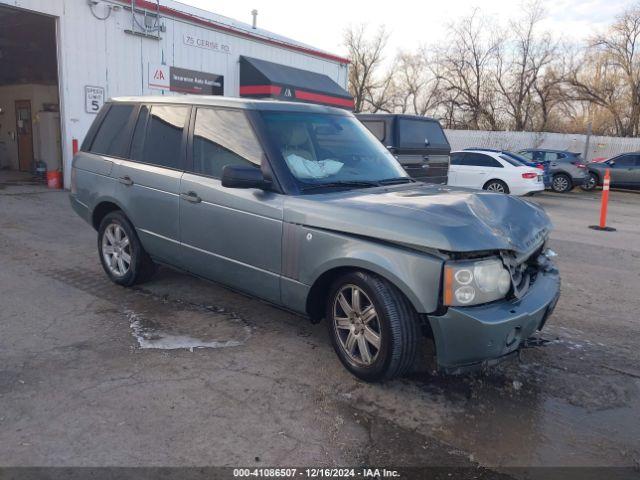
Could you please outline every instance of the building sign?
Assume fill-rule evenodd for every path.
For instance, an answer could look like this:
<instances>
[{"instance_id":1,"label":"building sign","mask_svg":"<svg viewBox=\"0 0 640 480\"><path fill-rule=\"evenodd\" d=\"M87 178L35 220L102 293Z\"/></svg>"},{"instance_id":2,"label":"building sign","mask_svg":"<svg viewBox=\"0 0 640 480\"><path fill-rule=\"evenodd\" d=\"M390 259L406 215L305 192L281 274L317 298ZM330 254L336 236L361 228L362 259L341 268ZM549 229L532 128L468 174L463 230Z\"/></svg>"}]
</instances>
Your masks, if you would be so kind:
<instances>
[{"instance_id":1,"label":"building sign","mask_svg":"<svg viewBox=\"0 0 640 480\"><path fill-rule=\"evenodd\" d=\"M85 98L85 112L90 113L97 114L100 108L104 105L105 91L103 87L89 86L84 86Z\"/></svg>"},{"instance_id":2,"label":"building sign","mask_svg":"<svg viewBox=\"0 0 640 480\"><path fill-rule=\"evenodd\" d=\"M153 89L160 89L183 93L210 95L224 95L224 76L191 70L170 66L149 64L148 88Z\"/></svg>"},{"instance_id":3,"label":"building sign","mask_svg":"<svg viewBox=\"0 0 640 480\"><path fill-rule=\"evenodd\" d=\"M166 65L157 65L149 64L148 77L148 85L150 89L155 89L170 90L170 67Z\"/></svg>"},{"instance_id":4,"label":"building sign","mask_svg":"<svg viewBox=\"0 0 640 480\"><path fill-rule=\"evenodd\" d=\"M220 53L224 53L228 54L232 52L229 45L209 40L190 34L183 34L183 43L186 45L201 48Z\"/></svg>"}]
</instances>

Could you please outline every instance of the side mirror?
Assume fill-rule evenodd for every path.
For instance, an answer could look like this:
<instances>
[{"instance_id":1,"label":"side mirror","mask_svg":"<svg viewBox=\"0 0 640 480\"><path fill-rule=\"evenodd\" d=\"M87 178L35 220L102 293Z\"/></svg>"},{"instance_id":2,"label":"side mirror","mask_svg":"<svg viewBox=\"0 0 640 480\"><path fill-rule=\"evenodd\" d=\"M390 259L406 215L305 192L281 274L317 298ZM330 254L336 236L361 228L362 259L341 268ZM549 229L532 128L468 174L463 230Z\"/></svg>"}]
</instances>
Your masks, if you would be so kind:
<instances>
[{"instance_id":1,"label":"side mirror","mask_svg":"<svg viewBox=\"0 0 640 480\"><path fill-rule=\"evenodd\" d=\"M610 160L606 162L609 166L614 166L615 164L615 160Z\"/></svg>"},{"instance_id":2,"label":"side mirror","mask_svg":"<svg viewBox=\"0 0 640 480\"><path fill-rule=\"evenodd\" d=\"M221 181L223 187L230 188L250 188L265 189L269 187L270 183L264 177L260 168L256 167L239 165L226 165L223 169Z\"/></svg>"}]
</instances>

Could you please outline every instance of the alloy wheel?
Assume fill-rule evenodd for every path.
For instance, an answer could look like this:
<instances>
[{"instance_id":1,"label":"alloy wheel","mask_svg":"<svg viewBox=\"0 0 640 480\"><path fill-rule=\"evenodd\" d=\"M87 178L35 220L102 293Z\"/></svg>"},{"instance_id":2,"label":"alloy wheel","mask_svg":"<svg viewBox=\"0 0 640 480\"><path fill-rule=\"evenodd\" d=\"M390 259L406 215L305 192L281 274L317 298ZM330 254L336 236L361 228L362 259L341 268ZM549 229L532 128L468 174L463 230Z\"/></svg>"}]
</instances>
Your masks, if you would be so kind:
<instances>
[{"instance_id":1,"label":"alloy wheel","mask_svg":"<svg viewBox=\"0 0 640 480\"><path fill-rule=\"evenodd\" d=\"M596 177L592 174L590 174L587 180L584 185L585 189L590 190L594 189L596 187L597 183Z\"/></svg>"},{"instance_id":2,"label":"alloy wheel","mask_svg":"<svg viewBox=\"0 0 640 480\"><path fill-rule=\"evenodd\" d=\"M503 187L505 186L500 183L496 182L493 182L488 185L486 190L489 191L501 193L505 193L505 188Z\"/></svg>"},{"instance_id":3,"label":"alloy wheel","mask_svg":"<svg viewBox=\"0 0 640 480\"><path fill-rule=\"evenodd\" d=\"M563 192L567 190L569 186L569 182L567 178L563 176L558 176L553 179L553 189L558 192Z\"/></svg>"},{"instance_id":4,"label":"alloy wheel","mask_svg":"<svg viewBox=\"0 0 640 480\"><path fill-rule=\"evenodd\" d=\"M333 326L341 348L351 361L362 366L368 366L374 363L379 354L381 343L381 327L375 307L370 299L362 289L355 285L350 284L342 287L338 292L335 298L333 308Z\"/></svg>"},{"instance_id":5,"label":"alloy wheel","mask_svg":"<svg viewBox=\"0 0 640 480\"><path fill-rule=\"evenodd\" d=\"M122 226L115 222L108 225L104 231L102 239L102 254L106 265L114 276L119 277L126 275L130 268L131 264L131 248L130 241Z\"/></svg>"}]
</instances>

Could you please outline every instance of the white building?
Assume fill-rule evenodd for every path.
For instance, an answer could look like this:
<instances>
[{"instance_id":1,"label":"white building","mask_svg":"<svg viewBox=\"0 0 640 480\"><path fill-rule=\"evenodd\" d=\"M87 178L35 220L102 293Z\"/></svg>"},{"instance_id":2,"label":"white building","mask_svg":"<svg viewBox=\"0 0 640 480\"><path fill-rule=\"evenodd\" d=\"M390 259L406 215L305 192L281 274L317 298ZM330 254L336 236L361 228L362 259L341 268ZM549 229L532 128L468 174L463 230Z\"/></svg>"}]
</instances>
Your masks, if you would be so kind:
<instances>
[{"instance_id":1,"label":"white building","mask_svg":"<svg viewBox=\"0 0 640 480\"><path fill-rule=\"evenodd\" d=\"M65 186L69 184L74 145L80 144L102 103L112 96L155 94L173 94L184 92L233 96L276 97L348 107L353 103L347 92L348 60L247 24L169 0L152 1L134 0L0 0L0 168L33 171L38 161L46 163L49 170L62 169Z\"/></svg>"}]
</instances>

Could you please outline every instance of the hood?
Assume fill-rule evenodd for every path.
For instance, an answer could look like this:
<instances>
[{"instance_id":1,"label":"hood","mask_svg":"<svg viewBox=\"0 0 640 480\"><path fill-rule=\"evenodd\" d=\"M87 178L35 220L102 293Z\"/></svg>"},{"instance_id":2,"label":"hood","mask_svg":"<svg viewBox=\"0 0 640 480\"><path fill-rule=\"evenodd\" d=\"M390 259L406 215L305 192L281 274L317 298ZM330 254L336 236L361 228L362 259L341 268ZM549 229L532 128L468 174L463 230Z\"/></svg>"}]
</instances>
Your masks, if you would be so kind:
<instances>
[{"instance_id":1,"label":"hood","mask_svg":"<svg viewBox=\"0 0 640 480\"><path fill-rule=\"evenodd\" d=\"M388 188L377 188L294 197L286 197L284 214L285 221L323 229L347 233L415 247L441 250L451 252L469 252L487 250L510 250L520 254L528 252L546 238L552 227L550 220L542 208L519 198L508 195L441 186L420 184Z\"/></svg>"}]
</instances>

